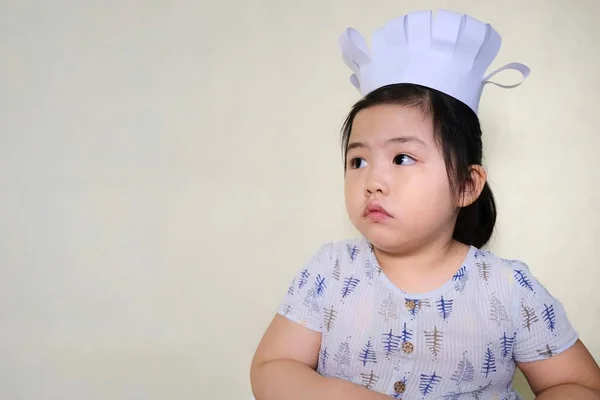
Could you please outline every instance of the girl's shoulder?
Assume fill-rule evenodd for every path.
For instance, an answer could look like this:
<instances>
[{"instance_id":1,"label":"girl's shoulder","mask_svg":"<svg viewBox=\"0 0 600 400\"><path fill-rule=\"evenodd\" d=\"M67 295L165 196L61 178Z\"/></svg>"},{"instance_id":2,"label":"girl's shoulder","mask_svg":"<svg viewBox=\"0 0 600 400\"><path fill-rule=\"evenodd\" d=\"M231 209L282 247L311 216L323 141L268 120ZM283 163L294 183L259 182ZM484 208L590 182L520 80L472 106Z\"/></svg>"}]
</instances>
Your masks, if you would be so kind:
<instances>
[{"instance_id":1,"label":"girl's shoulder","mask_svg":"<svg viewBox=\"0 0 600 400\"><path fill-rule=\"evenodd\" d=\"M513 287L518 290L518 288L529 290L533 290L535 285L539 285L539 283L532 274L529 265L522 260L502 257L489 250L484 250L473 248L473 255L467 263L471 263L474 270L476 270L479 277L484 283L494 283L501 286L506 285Z\"/></svg>"},{"instance_id":2,"label":"girl's shoulder","mask_svg":"<svg viewBox=\"0 0 600 400\"><path fill-rule=\"evenodd\" d=\"M318 269L323 273L332 272L333 268L361 264L372 252L370 244L363 238L352 238L340 239L323 243L312 253L302 268L305 269Z\"/></svg>"},{"instance_id":3,"label":"girl's shoulder","mask_svg":"<svg viewBox=\"0 0 600 400\"><path fill-rule=\"evenodd\" d=\"M307 262L302 266L300 273L306 276L310 275L318 275L320 279L340 281L341 277L352 275L360 276L365 275L372 277L376 271L377 267L377 263L370 244L364 237L356 237L354 238L347 238L326 242L319 247L309 258Z\"/></svg>"},{"instance_id":4,"label":"girl's shoulder","mask_svg":"<svg viewBox=\"0 0 600 400\"><path fill-rule=\"evenodd\" d=\"M371 245L365 238L359 237L355 237L351 238L345 238L330 242L328 245L332 254L334 255L342 261L346 262L353 263L359 259L363 259L368 255L373 253Z\"/></svg>"},{"instance_id":5,"label":"girl's shoulder","mask_svg":"<svg viewBox=\"0 0 600 400\"><path fill-rule=\"evenodd\" d=\"M504 258L487 251L476 251L477 257L473 257L475 266L480 276L484 276L483 285L478 286L478 291L485 291L491 300L485 309L491 319L497 322L504 319L511 320L514 324L514 335L511 340L514 346L512 351L514 359L519 362L528 362L546 359L562 352L574 344L578 338L578 333L572 325L563 304L534 275L528 264L521 260ZM504 305L513 305L505 310L500 305Z\"/></svg>"},{"instance_id":6,"label":"girl's shoulder","mask_svg":"<svg viewBox=\"0 0 600 400\"><path fill-rule=\"evenodd\" d=\"M339 239L323 243L314 253L312 256L312 260L334 259L337 258L341 261L348 261L352 262L356 261L359 257L363 258L368 254L372 253L372 248L369 242L365 238L359 237L352 237L348 238Z\"/></svg>"}]
</instances>

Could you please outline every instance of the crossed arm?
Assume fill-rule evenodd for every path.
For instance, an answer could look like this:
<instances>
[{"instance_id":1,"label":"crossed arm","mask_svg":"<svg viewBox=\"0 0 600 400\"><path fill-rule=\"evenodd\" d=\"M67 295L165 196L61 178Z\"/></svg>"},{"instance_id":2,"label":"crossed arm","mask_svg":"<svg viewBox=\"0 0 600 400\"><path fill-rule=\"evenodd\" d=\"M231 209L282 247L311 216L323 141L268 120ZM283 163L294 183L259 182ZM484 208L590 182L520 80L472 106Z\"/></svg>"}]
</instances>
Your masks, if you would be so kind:
<instances>
[{"instance_id":1,"label":"crossed arm","mask_svg":"<svg viewBox=\"0 0 600 400\"><path fill-rule=\"evenodd\" d=\"M321 334L304 327L281 316L276 315L266 332L258 347L251 366L251 384L255 400L389 400L389 397L343 380L324 377L316 372L318 357L321 341Z\"/></svg>"},{"instance_id":2,"label":"crossed arm","mask_svg":"<svg viewBox=\"0 0 600 400\"><path fill-rule=\"evenodd\" d=\"M571 399L584 400L600 400L600 369L588 350L581 341L577 341L571 348L546 360L517 364L529 383L538 400L550 400L554 399L567 400Z\"/></svg>"},{"instance_id":3,"label":"crossed arm","mask_svg":"<svg viewBox=\"0 0 600 400\"><path fill-rule=\"evenodd\" d=\"M321 334L304 327L281 316L276 315L261 341L253 359L251 369L251 385L256 400L384 400L391 398L345 381L321 376L316 370L321 339ZM518 364L538 400L570 400L600 400L600 368L581 341L577 341L572 347L560 354L546 360Z\"/></svg>"}]
</instances>

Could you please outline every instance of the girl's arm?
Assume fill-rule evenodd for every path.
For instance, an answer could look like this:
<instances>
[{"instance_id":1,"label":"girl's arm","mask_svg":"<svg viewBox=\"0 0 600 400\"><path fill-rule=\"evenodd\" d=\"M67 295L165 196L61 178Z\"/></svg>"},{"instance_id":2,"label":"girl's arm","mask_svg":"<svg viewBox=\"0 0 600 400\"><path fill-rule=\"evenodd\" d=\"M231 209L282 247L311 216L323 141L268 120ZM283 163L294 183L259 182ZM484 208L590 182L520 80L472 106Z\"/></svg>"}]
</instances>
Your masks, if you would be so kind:
<instances>
[{"instance_id":1,"label":"girl's arm","mask_svg":"<svg viewBox=\"0 0 600 400\"><path fill-rule=\"evenodd\" d=\"M567 400L571 399L584 400L600 400L600 368L581 341L577 341L572 347L562 353L545 360L517 364L525 376L537 400L550 400L554 399Z\"/></svg>"},{"instance_id":2,"label":"girl's arm","mask_svg":"<svg viewBox=\"0 0 600 400\"><path fill-rule=\"evenodd\" d=\"M277 314L262 339L253 359L251 369L251 384L255 400L389 400L389 397L342 380L324 377L317 373L316 369L321 341L321 334L304 327Z\"/></svg>"}]
</instances>

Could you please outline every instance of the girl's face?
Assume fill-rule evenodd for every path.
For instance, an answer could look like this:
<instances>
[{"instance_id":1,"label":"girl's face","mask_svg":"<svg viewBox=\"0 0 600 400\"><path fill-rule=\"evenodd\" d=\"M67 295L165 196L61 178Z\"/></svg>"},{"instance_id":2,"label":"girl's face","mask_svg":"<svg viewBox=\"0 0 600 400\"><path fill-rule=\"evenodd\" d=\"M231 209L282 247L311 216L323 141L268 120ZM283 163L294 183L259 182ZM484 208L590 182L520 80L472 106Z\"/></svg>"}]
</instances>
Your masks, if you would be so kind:
<instances>
[{"instance_id":1,"label":"girl's face","mask_svg":"<svg viewBox=\"0 0 600 400\"><path fill-rule=\"evenodd\" d=\"M378 105L360 111L354 119L348 145L345 181L345 197L348 214L353 224L376 248L388 252L403 252L451 238L458 210L456 200L452 193L443 156L434 139L432 121L418 109L396 105Z\"/></svg>"}]
</instances>

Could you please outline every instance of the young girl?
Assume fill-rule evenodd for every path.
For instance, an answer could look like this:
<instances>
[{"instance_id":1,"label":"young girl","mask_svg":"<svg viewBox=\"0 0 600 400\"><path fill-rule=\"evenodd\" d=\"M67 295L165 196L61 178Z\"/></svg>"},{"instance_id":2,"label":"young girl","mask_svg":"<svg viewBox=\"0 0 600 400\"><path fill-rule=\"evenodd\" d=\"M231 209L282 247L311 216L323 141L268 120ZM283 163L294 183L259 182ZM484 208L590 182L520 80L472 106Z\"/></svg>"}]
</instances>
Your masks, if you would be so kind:
<instances>
[{"instance_id":1,"label":"young girl","mask_svg":"<svg viewBox=\"0 0 600 400\"><path fill-rule=\"evenodd\" d=\"M343 144L346 206L351 221L361 235L358 239L324 244L296 276L256 352L251 369L252 390L257 400L382 400L390 397L408 399L519 399L510 385L517 365L521 369L539 399L600 399L600 370L567 318L563 306L535 279L527 265L480 250L491 238L496 218L495 202L482 165L482 134L477 114L484 74L499 50L500 38L491 27L466 16L440 11L433 22L431 12L418 12L389 22L373 35L372 54L356 31L350 29L342 36L341 45L347 63L353 70L352 82L364 96L350 111L343 128ZM527 75L527 68L519 64L508 65Z\"/></svg>"}]
</instances>

